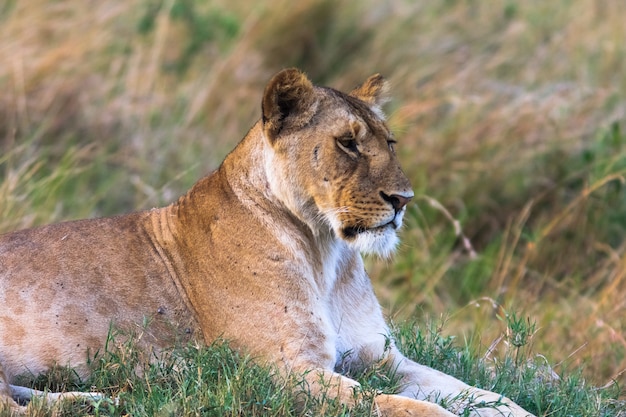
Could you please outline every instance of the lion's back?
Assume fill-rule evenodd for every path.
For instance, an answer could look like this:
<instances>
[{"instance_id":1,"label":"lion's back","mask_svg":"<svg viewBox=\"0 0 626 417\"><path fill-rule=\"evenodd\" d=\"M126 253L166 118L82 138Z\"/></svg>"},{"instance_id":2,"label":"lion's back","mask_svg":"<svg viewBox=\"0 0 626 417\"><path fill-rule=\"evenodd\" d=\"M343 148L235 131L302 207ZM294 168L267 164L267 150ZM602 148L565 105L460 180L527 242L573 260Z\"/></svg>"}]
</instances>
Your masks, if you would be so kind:
<instances>
[{"instance_id":1,"label":"lion's back","mask_svg":"<svg viewBox=\"0 0 626 417\"><path fill-rule=\"evenodd\" d=\"M105 284L114 274L105 272L115 268L115 266L140 254L135 248L141 239L138 227L139 212L131 215L99 219L80 220L49 225L0 235L0 287L18 286L25 290L44 285L58 285L69 290L71 286L98 287Z\"/></svg>"},{"instance_id":2,"label":"lion's back","mask_svg":"<svg viewBox=\"0 0 626 417\"><path fill-rule=\"evenodd\" d=\"M36 374L59 360L77 366L86 361L85 350L90 349L94 352L102 348L112 324L126 325L152 319L156 326L171 329L164 321L179 321L189 327L190 318L174 284L170 281L167 269L149 242L149 237L141 226L146 213L135 214L111 218L74 221L14 232L0 236L0 316L0 354L6 374L11 375L27 369Z\"/></svg>"}]
</instances>

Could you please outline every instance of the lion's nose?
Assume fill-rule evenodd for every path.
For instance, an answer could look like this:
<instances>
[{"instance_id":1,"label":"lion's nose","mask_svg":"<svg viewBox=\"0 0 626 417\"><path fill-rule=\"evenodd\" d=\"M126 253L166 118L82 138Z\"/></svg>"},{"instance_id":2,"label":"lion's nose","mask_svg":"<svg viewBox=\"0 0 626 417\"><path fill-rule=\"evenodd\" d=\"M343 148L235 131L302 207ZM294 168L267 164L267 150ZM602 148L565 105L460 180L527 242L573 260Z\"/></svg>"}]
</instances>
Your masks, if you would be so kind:
<instances>
[{"instance_id":1,"label":"lion's nose","mask_svg":"<svg viewBox=\"0 0 626 417\"><path fill-rule=\"evenodd\" d=\"M402 210L409 202L413 197L413 193L407 193L403 195L399 194L393 194L389 195L381 191L380 194L383 199L387 202L390 203L396 212Z\"/></svg>"}]
</instances>

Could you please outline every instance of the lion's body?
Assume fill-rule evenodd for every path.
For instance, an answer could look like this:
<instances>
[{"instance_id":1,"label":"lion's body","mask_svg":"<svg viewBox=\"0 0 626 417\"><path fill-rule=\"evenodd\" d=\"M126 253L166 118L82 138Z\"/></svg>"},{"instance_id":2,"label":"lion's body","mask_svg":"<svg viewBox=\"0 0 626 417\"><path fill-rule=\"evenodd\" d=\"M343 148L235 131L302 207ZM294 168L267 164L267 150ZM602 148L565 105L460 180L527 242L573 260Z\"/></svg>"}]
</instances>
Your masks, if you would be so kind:
<instances>
[{"instance_id":1,"label":"lion's body","mask_svg":"<svg viewBox=\"0 0 626 417\"><path fill-rule=\"evenodd\" d=\"M455 379L405 359L393 346L386 351L388 331L358 250L387 255L396 244L396 231L412 193L393 151L393 142L376 103L383 87L381 77L373 77L349 96L327 88L313 87L303 74L289 69L277 75L267 87L263 101L263 116L215 172L199 181L187 194L168 207L111 218L63 223L0 236L0 374L0 394L10 395L10 382L17 374L45 372L52 364L69 365L84 373L88 353L103 349L111 325L132 329L145 323L145 341L159 348L192 338L208 343L221 336L262 360L277 364L283 370L309 371L311 391L319 390L320 374L328 382L338 386L337 397L350 404L357 383L333 370L366 365L386 355L407 382L402 394L423 399L436 392L453 396L468 388L490 400L498 400L498 395L474 389ZM377 407L386 415L452 415L435 404L386 394L377 398ZM527 415L512 403L511 412L516 416Z\"/></svg>"},{"instance_id":2,"label":"lion's body","mask_svg":"<svg viewBox=\"0 0 626 417\"><path fill-rule=\"evenodd\" d=\"M170 317L180 318L181 327L195 322L168 273L166 266L161 262L147 234L141 230L150 217L148 212L121 217L64 223L15 233L0 238L0 270L2 277L0 288L0 302L5 308L0 314L0 362L8 378L27 372L41 373L54 364L75 366L84 375L87 348L93 354L104 346L112 322L141 325L145 317L152 320L153 327L162 321L160 328L163 332L155 341L174 343L172 335L166 335L165 321L159 311L166 311ZM88 266L87 259L97 260Z\"/></svg>"}]
</instances>

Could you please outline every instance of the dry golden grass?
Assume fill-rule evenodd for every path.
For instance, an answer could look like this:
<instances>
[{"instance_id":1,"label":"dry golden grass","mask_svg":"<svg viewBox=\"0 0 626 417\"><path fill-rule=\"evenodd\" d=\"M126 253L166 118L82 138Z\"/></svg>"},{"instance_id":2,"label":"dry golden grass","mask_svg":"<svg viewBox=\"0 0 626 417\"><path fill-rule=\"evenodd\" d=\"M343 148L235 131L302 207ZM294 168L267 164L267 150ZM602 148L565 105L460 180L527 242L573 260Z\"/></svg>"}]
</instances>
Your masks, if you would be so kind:
<instances>
[{"instance_id":1,"label":"dry golden grass","mask_svg":"<svg viewBox=\"0 0 626 417\"><path fill-rule=\"evenodd\" d=\"M251 2L240 0L189 3L181 0L105 2L27 0L0 4L0 232L75 217L106 215L168 203L185 190L195 179L215 166L258 117L261 92L271 73L286 66L299 66L318 82L347 90L372 73L381 72L392 81L394 101L389 105L390 121L400 141L401 156L419 197L410 212L403 247L392 265L371 260L374 279L384 303L396 316L448 316L448 331L468 339L496 358L505 326L498 318L506 309L520 312L538 322L533 342L536 351L547 357L556 370L581 364L592 383L602 386L614 379L625 383L626 355L626 199L623 186L626 169L626 24L626 4L621 0L448 2L352 1ZM453 220L457 220L479 256L472 260L456 240Z\"/></svg>"}]
</instances>

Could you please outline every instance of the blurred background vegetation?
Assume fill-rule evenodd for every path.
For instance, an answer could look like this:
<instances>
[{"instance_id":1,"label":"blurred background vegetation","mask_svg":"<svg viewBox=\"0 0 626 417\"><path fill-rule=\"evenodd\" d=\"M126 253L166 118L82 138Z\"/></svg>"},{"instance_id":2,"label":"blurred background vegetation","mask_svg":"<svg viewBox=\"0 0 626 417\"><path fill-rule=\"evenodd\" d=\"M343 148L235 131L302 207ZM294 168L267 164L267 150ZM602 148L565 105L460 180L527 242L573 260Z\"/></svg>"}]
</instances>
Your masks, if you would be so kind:
<instances>
[{"instance_id":1,"label":"blurred background vegetation","mask_svg":"<svg viewBox=\"0 0 626 417\"><path fill-rule=\"evenodd\" d=\"M496 361L508 342L506 314L512 311L535 322L531 343L539 361L548 361L555 373L583 366L583 374L594 386L626 382L626 189L626 3L621 0L542 0L341 1L319 0L256 2L240 0L132 0L112 2L84 1L6 0L0 3L0 232L76 218L103 216L169 204L218 164L260 116L260 100L266 81L279 69L296 65L318 83L347 91L377 71L391 81L394 100L387 106L390 124L399 141L399 155L418 195L408 212L402 247L393 261L367 260L381 303L393 319L434 319L447 323L444 329Z\"/></svg>"}]
</instances>

